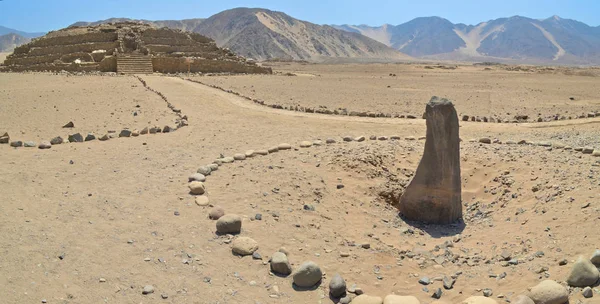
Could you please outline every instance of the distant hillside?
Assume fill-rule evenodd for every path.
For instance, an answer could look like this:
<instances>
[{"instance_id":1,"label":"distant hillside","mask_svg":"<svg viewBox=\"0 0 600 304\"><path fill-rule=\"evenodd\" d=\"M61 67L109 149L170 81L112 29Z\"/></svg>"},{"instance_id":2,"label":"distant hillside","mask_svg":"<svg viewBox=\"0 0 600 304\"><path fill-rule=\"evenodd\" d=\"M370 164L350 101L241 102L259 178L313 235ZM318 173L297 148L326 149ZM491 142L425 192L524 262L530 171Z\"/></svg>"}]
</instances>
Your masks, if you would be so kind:
<instances>
[{"instance_id":1,"label":"distant hillside","mask_svg":"<svg viewBox=\"0 0 600 304\"><path fill-rule=\"evenodd\" d=\"M111 18L109 19L93 22L77 22L71 25L71 27L76 26L93 26L101 24L109 23L128 22L140 22L154 25L158 27L167 27L186 31L195 32L199 24L206 19L198 18L194 19L174 20L161 20L159 21L141 20L125 18Z\"/></svg>"},{"instance_id":2,"label":"distant hillside","mask_svg":"<svg viewBox=\"0 0 600 304\"><path fill-rule=\"evenodd\" d=\"M593 63L600 64L600 27L591 27L575 20L563 19L557 16L542 20L518 16L503 18L480 23L476 26L460 24L454 24L447 20L439 17L428 17L418 18L397 26L387 25L380 27L342 25L335 28L368 36L409 55L416 57L441 59L462 60L511 60L548 63L552 62L578 64Z\"/></svg>"},{"instance_id":3,"label":"distant hillside","mask_svg":"<svg viewBox=\"0 0 600 304\"><path fill-rule=\"evenodd\" d=\"M259 60L275 59L320 61L332 58L347 58L367 60L407 60L409 57L379 42L360 34L350 33L327 26L318 25L292 18L284 13L261 9L239 8L221 12L206 19L193 19L177 21L159 21L133 20L173 28L196 32L214 39L219 47L226 47L242 56ZM121 19L110 19L91 23L83 22L76 23L71 26L91 25L110 22L132 20L119 18Z\"/></svg>"},{"instance_id":4,"label":"distant hillside","mask_svg":"<svg viewBox=\"0 0 600 304\"><path fill-rule=\"evenodd\" d=\"M21 31L14 29L1 26L0 27L0 36L10 34L16 34L23 37L30 38L36 38L45 35L45 33L30 33Z\"/></svg>"},{"instance_id":5,"label":"distant hillside","mask_svg":"<svg viewBox=\"0 0 600 304\"><path fill-rule=\"evenodd\" d=\"M12 34L1 35L0 38L0 52L11 52L17 47L24 44L29 42L32 39L15 34L10 33Z\"/></svg>"}]
</instances>

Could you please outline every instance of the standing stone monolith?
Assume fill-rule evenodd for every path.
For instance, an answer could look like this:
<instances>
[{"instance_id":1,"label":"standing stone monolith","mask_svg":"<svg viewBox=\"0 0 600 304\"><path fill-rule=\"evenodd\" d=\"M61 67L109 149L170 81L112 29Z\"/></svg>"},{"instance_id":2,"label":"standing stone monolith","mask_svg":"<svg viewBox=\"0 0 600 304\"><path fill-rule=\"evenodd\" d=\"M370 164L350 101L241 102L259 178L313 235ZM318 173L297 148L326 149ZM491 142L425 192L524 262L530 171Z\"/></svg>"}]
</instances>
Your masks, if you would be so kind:
<instances>
[{"instance_id":1,"label":"standing stone monolith","mask_svg":"<svg viewBox=\"0 0 600 304\"><path fill-rule=\"evenodd\" d=\"M459 139L459 125L456 111L451 101L433 96L426 107L426 118L427 132L424 153L414 177L401 197L399 203L395 205L406 219L435 224L449 224L462 217L461 193L461 187Z\"/></svg>"}]
</instances>

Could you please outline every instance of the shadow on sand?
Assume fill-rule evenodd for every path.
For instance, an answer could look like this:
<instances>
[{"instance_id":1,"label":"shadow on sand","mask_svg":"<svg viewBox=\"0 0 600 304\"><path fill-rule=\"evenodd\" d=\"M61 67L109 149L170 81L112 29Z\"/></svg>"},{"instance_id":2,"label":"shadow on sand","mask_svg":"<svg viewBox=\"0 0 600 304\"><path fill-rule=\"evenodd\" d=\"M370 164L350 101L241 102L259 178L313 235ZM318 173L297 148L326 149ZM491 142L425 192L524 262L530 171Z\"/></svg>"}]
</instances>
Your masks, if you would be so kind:
<instances>
[{"instance_id":1,"label":"shadow on sand","mask_svg":"<svg viewBox=\"0 0 600 304\"><path fill-rule=\"evenodd\" d=\"M415 221L408 220L399 213L398 216L408 225L421 230L425 232L434 238L439 238L453 236L462 233L466 227L463 218L460 219L454 223L445 225L431 224Z\"/></svg>"}]
</instances>

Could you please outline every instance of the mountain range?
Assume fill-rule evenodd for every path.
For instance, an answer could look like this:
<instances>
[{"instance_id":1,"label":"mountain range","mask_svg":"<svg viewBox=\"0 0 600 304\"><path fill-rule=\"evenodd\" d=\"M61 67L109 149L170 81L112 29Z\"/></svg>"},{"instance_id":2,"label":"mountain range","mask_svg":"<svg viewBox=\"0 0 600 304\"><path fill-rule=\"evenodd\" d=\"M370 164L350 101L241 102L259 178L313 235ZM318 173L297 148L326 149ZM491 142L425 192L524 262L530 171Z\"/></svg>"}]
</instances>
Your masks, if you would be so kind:
<instances>
[{"instance_id":1,"label":"mountain range","mask_svg":"<svg viewBox=\"0 0 600 304\"><path fill-rule=\"evenodd\" d=\"M12 52L14 48L18 46L29 42L33 38L39 37L44 35L46 33L31 33L25 32L10 28L0 26L0 52Z\"/></svg>"},{"instance_id":2,"label":"mountain range","mask_svg":"<svg viewBox=\"0 0 600 304\"><path fill-rule=\"evenodd\" d=\"M381 26L353 25L319 25L296 19L284 13L258 8L236 8L218 13L205 19L167 20L157 21L116 18L92 22L77 22L71 26L84 26L110 22L135 21L200 33L215 40L218 46L228 48L240 55L258 60L274 59L320 61L338 59L390 61L418 59L437 60L488 61L514 63L567 64L600 64L600 26L592 27L580 22L555 16L541 20L518 16L491 20L474 25L455 24L441 17L420 17L399 25L386 24Z\"/></svg>"},{"instance_id":3,"label":"mountain range","mask_svg":"<svg viewBox=\"0 0 600 304\"><path fill-rule=\"evenodd\" d=\"M580 22L555 16L541 20L518 16L507 18L501 18L480 23L476 25L454 24L444 18L436 17L421 17L396 26L386 24L378 27L345 25L333 26L336 28L365 35L407 54L414 57L435 59L458 60L483 60L573 64L600 63L600 27L592 27Z\"/></svg>"}]
</instances>

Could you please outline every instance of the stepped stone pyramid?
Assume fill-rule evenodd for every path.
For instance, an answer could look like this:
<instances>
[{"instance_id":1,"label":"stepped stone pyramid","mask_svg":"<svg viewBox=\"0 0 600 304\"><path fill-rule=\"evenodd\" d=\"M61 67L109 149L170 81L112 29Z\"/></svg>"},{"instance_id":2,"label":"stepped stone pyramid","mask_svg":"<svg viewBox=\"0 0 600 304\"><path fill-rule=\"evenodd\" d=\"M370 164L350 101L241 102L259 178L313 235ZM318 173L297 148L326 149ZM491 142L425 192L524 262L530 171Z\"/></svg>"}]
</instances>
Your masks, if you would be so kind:
<instances>
[{"instance_id":1,"label":"stepped stone pyramid","mask_svg":"<svg viewBox=\"0 0 600 304\"><path fill-rule=\"evenodd\" d=\"M13 53L7 57L4 63L4 69L11 71L88 71L117 72L125 74L143 74L156 72L165 73L192 72L217 73L272 73L271 69L262 67L239 56L226 49L219 48L213 40L200 34L165 28L157 28L148 24L132 22L121 22L94 26L72 27L52 32L29 43L16 48Z\"/></svg>"}]
</instances>

